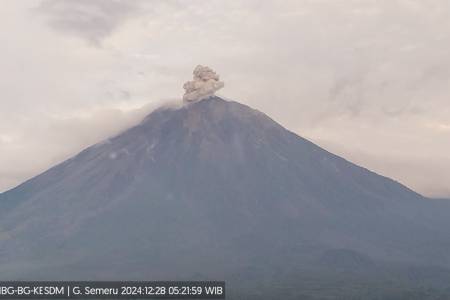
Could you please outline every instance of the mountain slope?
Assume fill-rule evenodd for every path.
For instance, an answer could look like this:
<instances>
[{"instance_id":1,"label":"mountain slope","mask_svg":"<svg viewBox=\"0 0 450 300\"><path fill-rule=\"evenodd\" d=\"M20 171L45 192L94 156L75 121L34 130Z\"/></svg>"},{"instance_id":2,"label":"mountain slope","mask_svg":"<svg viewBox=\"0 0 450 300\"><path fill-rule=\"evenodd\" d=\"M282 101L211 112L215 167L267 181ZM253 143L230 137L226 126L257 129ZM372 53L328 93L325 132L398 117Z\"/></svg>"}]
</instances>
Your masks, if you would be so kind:
<instances>
[{"instance_id":1,"label":"mountain slope","mask_svg":"<svg viewBox=\"0 0 450 300\"><path fill-rule=\"evenodd\" d=\"M355 165L326 151L285 129L265 115L242 104L212 97L177 109L162 108L153 112L138 125L113 138L93 146L73 157L0 196L0 263L8 273L0 272L0 277L59 278L141 279L152 278L232 278L238 274L259 278L268 271L259 269L263 265L269 270L308 267L330 249L350 249L378 261L431 265L450 266L450 237L447 231L449 211L446 205L429 200L392 180Z\"/></svg>"}]
</instances>

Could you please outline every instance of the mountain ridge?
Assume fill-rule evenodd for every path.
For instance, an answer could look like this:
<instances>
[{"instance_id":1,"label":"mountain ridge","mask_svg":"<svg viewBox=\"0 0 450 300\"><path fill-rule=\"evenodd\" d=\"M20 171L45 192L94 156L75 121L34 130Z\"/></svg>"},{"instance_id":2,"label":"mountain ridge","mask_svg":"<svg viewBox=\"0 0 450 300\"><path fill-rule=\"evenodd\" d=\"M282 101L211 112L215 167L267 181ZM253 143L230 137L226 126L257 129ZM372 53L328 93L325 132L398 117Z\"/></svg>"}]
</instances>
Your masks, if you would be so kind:
<instances>
[{"instance_id":1,"label":"mountain ridge","mask_svg":"<svg viewBox=\"0 0 450 300\"><path fill-rule=\"evenodd\" d=\"M0 265L10 271L0 275L6 279L135 279L156 278L191 279L196 277L237 279L241 273L254 278L255 282L275 276L277 269L300 273L315 268L314 263L326 252L332 268L336 258L345 257L349 266L370 263L450 267L448 220L450 209L440 203L427 199L398 182L356 165L287 130L263 113L236 102L226 101L218 97L211 97L179 108L160 108L151 113L139 124L111 138L92 146L13 189L0 195Z\"/></svg>"},{"instance_id":2,"label":"mountain ridge","mask_svg":"<svg viewBox=\"0 0 450 300\"><path fill-rule=\"evenodd\" d=\"M253 111L255 115L259 115L264 117L275 125L281 127L281 125L265 114L246 105L232 100L223 100L221 97L211 96L196 102L191 102L181 106L175 106L171 105L163 106L153 111L143 118L143 120L136 125L124 130L121 132L111 137L87 147L74 155L72 157L65 160L52 166L48 170L36 175L14 187L1 193L0 194L1 195L8 193L19 188L25 184L32 182L36 177L45 173L67 162L72 160L90 149L98 147L104 144L110 143L111 140L123 134L128 131L146 124L150 118L155 116L155 114L159 114L168 111L172 111L186 109L191 106L198 104L198 102L217 101L218 99L234 104L240 105ZM354 163L321 147L306 139L300 136L296 133L287 129L284 129L298 138L301 138L304 142L309 143L315 147L320 148L321 151L324 151L328 154L360 168L373 174L387 179L396 184L398 184L421 197L426 198L404 184L393 179L373 171L360 165Z\"/></svg>"}]
</instances>

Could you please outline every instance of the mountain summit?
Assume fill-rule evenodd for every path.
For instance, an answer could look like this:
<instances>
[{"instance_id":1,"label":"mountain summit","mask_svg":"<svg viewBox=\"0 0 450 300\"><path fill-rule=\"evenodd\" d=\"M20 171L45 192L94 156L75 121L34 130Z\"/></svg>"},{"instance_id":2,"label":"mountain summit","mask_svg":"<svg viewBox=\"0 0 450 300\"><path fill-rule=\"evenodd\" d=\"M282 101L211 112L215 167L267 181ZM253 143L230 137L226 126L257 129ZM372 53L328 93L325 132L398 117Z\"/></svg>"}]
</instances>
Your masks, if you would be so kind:
<instances>
[{"instance_id":1,"label":"mountain summit","mask_svg":"<svg viewBox=\"0 0 450 300\"><path fill-rule=\"evenodd\" d=\"M239 103L211 96L202 100L186 104L180 108L161 108L151 113L138 125L101 143L91 146L74 157L0 195L0 260L3 279L197 279L226 279L232 282L261 282L289 274L314 274L327 267L322 262L317 269L314 264L323 257L339 257L344 252L347 261L360 261L363 256L374 265L388 263L450 267L448 206L442 203L434 203L400 184L340 158L287 130L264 114Z\"/></svg>"}]
</instances>

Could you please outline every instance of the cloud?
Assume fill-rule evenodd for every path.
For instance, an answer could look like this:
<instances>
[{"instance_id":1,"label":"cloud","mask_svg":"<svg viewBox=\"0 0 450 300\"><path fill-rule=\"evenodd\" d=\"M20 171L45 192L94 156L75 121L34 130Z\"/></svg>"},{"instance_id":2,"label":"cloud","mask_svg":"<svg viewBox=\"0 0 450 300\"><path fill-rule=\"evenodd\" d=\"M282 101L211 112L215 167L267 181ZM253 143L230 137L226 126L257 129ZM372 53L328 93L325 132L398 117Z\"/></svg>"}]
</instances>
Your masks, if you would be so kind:
<instances>
[{"instance_id":1,"label":"cloud","mask_svg":"<svg viewBox=\"0 0 450 300\"><path fill-rule=\"evenodd\" d=\"M224 87L224 83L220 81L219 75L218 75L210 68L206 66L198 65L193 72L193 81L189 81L184 84L183 87L185 89L185 93L182 99L186 102L192 102L196 101L212 96L218 90Z\"/></svg>"},{"instance_id":2,"label":"cloud","mask_svg":"<svg viewBox=\"0 0 450 300\"><path fill-rule=\"evenodd\" d=\"M357 76L351 77L345 77L337 79L334 84L329 90L330 94L330 101L334 102L333 113L335 114L338 107L342 112L342 113L346 113L352 116L356 116L360 114L364 108L365 104L364 100L364 90L365 92L364 83L365 75L358 74Z\"/></svg>"},{"instance_id":3,"label":"cloud","mask_svg":"<svg viewBox=\"0 0 450 300\"><path fill-rule=\"evenodd\" d=\"M289 129L307 138L335 143L346 149L346 157L372 169L395 178L426 194L449 196L441 187L448 186L450 172L449 103L450 85L450 2L446 0L426 1L338 1L332 0L310 1L287 0L281 1L239 0L233 1L53 0L30 0L26 1L4 1L0 10L0 26L7 29L0 36L0 139L0 174L0 189L10 188L93 141L107 137L107 127L129 124L118 116L113 124L106 122L88 128L81 124L91 124L89 118L80 118L69 127L60 119L91 111L96 107L126 110L160 99L179 97L181 84L191 77L192 67L199 63L215 67L227 85L225 96L263 111ZM428 179L419 174L432 157L438 158L442 167L433 163L426 170ZM390 167L391 161L404 158L405 170ZM357 151L377 157L380 163L375 164L369 157L358 156ZM69 130L71 139L66 139Z\"/></svg>"},{"instance_id":4,"label":"cloud","mask_svg":"<svg viewBox=\"0 0 450 300\"><path fill-rule=\"evenodd\" d=\"M137 124L146 115L161 104L152 104L140 108L124 110L105 107L92 108L84 111L73 112L72 114L42 115L30 129L28 122L17 121L7 129L11 136L0 135L0 160L1 164L0 175L0 191L13 187L26 179L47 169L51 166L63 161L78 153L82 149L99 142Z\"/></svg>"},{"instance_id":5,"label":"cloud","mask_svg":"<svg viewBox=\"0 0 450 300\"><path fill-rule=\"evenodd\" d=\"M134 13L139 10L139 1L111 0L44 0L37 9L39 13L46 17L48 23L53 29L62 33L70 34L84 39L95 45L100 44L102 40L108 36Z\"/></svg>"}]
</instances>

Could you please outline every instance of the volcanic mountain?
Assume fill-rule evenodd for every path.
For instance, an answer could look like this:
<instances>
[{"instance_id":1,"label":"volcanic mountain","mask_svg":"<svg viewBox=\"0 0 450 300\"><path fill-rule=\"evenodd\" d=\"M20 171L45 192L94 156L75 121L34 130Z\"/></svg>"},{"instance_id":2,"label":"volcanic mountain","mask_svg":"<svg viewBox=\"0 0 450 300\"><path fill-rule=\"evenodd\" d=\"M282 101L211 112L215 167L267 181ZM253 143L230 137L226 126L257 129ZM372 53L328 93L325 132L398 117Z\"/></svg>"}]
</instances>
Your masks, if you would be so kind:
<instances>
[{"instance_id":1,"label":"volcanic mountain","mask_svg":"<svg viewBox=\"0 0 450 300\"><path fill-rule=\"evenodd\" d=\"M275 278L304 279L304 274L328 274L317 278L337 278L335 266L348 261L349 268L360 264L355 273L365 269L364 274L380 274L395 265L399 273L410 267L438 269L444 279L450 266L450 208L447 202L427 199L395 181L376 174L330 153L284 128L264 114L239 103L212 97L177 108L161 108L151 113L138 125L116 136L88 148L66 161L0 195L0 278L5 279L144 279L227 279L231 290L244 285L262 285L272 289L268 283Z\"/></svg>"}]
</instances>

